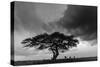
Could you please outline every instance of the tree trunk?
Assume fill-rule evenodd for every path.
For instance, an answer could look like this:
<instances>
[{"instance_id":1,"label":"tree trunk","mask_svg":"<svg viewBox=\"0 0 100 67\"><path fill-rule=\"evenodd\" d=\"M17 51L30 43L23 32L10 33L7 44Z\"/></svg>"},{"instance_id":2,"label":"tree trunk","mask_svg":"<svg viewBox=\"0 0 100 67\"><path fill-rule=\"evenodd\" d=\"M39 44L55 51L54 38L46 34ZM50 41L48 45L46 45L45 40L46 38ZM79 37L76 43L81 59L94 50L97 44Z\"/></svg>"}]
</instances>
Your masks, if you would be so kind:
<instances>
[{"instance_id":1,"label":"tree trunk","mask_svg":"<svg viewBox=\"0 0 100 67\"><path fill-rule=\"evenodd\" d=\"M57 58L59 54L58 49L54 50L52 50L53 54L53 56L52 60L56 60L56 58Z\"/></svg>"},{"instance_id":2,"label":"tree trunk","mask_svg":"<svg viewBox=\"0 0 100 67\"><path fill-rule=\"evenodd\" d=\"M53 57L52 60L56 60L56 59L58 55L56 54L55 56L53 53Z\"/></svg>"}]
</instances>

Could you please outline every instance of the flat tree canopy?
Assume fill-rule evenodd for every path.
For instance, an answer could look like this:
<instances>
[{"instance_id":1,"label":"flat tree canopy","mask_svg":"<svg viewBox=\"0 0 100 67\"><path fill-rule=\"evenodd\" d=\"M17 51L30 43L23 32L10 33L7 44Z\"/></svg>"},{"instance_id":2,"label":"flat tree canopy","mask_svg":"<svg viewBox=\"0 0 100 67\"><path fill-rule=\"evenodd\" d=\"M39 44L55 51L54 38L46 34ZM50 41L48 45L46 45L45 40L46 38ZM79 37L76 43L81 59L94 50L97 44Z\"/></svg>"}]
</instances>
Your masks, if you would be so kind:
<instances>
[{"instance_id":1,"label":"flat tree canopy","mask_svg":"<svg viewBox=\"0 0 100 67\"><path fill-rule=\"evenodd\" d=\"M56 59L59 54L59 52L63 52L67 51L71 48L73 47L77 47L77 44L80 42L76 39L75 39L73 35L68 35L70 36L66 35L62 34L64 33L55 32L51 34L43 33L45 34L41 34L31 38L28 38L22 41L21 43L26 45L23 47L36 47L36 49L40 50L47 49L53 52L53 56L52 60L56 60Z\"/></svg>"}]
</instances>

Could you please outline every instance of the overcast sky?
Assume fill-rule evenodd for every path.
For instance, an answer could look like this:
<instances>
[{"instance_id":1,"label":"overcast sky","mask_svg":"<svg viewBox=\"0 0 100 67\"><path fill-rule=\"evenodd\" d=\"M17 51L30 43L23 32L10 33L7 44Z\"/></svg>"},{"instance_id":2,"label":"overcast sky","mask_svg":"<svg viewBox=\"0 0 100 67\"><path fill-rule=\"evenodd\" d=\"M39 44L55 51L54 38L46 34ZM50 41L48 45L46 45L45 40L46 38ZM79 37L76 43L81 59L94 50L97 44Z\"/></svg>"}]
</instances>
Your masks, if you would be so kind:
<instances>
[{"instance_id":1,"label":"overcast sky","mask_svg":"<svg viewBox=\"0 0 100 67\"><path fill-rule=\"evenodd\" d=\"M55 4L39 3L35 3L19 2L15 2L15 6L14 23L15 26L14 31L14 38L15 44L14 42L15 52L15 60L34 60L47 59L52 57L52 52L47 51L49 50L38 51L34 49L36 48L23 48L23 44L22 46L21 41L25 39L25 38L32 37L39 34L46 32L50 33L55 31L64 32L66 34L70 34L74 33L79 39L80 40L80 44L75 48L72 48L71 50L64 53L62 53L57 57L60 58L64 58L64 56L68 56L85 57L97 56L97 40L96 33L97 35L96 27L95 12L95 8L91 9L93 8L87 7L89 8L81 7L76 6L76 7L65 5L59 4ZM83 15L81 16L81 12L84 12L81 10L84 10L88 12L92 12L95 14L91 15L87 15L88 20L81 23L80 24L81 20L85 20L87 19L80 18L78 17L85 17L85 15L83 16ZM77 18L82 19L77 21ZM88 8L90 10L87 10ZM93 20L90 19L93 18ZM88 37L88 38L85 37L89 36ZM91 30L92 27L92 32ZM89 18L90 17L92 18ZM69 25L71 26L68 26Z\"/></svg>"}]
</instances>

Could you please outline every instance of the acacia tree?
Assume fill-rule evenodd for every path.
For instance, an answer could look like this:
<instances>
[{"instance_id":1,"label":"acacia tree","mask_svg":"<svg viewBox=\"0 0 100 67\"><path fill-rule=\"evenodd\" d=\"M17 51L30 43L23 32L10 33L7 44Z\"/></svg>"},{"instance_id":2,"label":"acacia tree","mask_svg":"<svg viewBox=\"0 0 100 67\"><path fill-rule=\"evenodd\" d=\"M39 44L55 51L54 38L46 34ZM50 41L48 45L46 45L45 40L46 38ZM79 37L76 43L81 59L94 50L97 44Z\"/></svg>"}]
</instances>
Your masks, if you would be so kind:
<instances>
[{"instance_id":1,"label":"acacia tree","mask_svg":"<svg viewBox=\"0 0 100 67\"><path fill-rule=\"evenodd\" d=\"M46 33L38 35L34 37L30 38L28 38L22 41L22 44L25 44L24 48L25 47L34 47L39 50L47 49L53 52L53 55L52 60L56 60L56 59L59 54L59 52L63 52L67 51L71 48L73 47L77 47L77 44L80 42L78 40L73 37L75 36L69 35L71 36L67 36L62 33L56 32L55 32L51 34L50 35Z\"/></svg>"}]
</instances>

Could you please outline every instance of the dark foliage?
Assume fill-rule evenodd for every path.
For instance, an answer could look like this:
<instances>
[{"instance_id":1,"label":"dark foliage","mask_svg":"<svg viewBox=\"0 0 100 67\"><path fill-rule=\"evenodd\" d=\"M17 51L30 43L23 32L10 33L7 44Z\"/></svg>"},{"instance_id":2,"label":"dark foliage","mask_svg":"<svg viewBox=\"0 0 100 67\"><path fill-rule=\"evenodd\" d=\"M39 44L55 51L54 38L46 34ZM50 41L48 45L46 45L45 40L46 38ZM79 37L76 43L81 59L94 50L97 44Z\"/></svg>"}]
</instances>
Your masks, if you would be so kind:
<instances>
[{"instance_id":1,"label":"dark foliage","mask_svg":"<svg viewBox=\"0 0 100 67\"><path fill-rule=\"evenodd\" d=\"M51 34L43 33L45 34L41 34L31 38L28 38L22 41L22 44L25 44L24 48L25 47L32 47L36 46L36 49L41 50L48 48L48 50L52 51L53 52L53 56L52 60L56 60L57 56L58 56L60 51L63 52L67 51L68 50L70 49L68 48L77 47L77 44L80 42L76 39L75 39L73 35L67 36L62 33L56 32L55 32Z\"/></svg>"}]
</instances>

